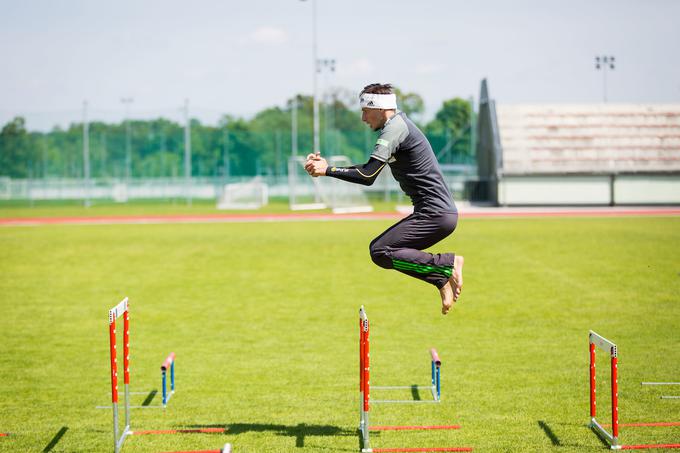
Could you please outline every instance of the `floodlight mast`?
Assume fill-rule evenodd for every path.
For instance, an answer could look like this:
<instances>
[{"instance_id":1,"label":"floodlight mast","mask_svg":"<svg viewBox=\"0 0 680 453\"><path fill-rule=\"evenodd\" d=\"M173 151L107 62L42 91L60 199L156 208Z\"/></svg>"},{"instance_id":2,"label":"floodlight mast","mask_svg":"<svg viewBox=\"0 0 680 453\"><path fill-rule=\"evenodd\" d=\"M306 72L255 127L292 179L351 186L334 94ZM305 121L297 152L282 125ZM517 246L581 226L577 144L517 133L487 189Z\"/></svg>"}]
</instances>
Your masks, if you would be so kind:
<instances>
[{"instance_id":1,"label":"floodlight mast","mask_svg":"<svg viewBox=\"0 0 680 453\"><path fill-rule=\"evenodd\" d=\"M185 99L183 110L185 119L184 144L184 161L185 183L187 203L190 207L192 204L191 185L192 181L191 168L191 135L190 128L189 105L189 98Z\"/></svg>"},{"instance_id":2,"label":"floodlight mast","mask_svg":"<svg viewBox=\"0 0 680 453\"><path fill-rule=\"evenodd\" d=\"M606 103L607 101L607 79L606 75L608 70L615 70L615 56L595 56L595 70L602 70L603 74L603 102Z\"/></svg>"},{"instance_id":3,"label":"floodlight mast","mask_svg":"<svg viewBox=\"0 0 680 453\"><path fill-rule=\"evenodd\" d=\"M316 7L316 0L310 0L312 7L312 48L313 58L313 153L320 153L319 132L319 112L317 90L318 81L317 80L320 70L317 55L317 38ZM300 0L304 2L308 0Z\"/></svg>"},{"instance_id":4,"label":"floodlight mast","mask_svg":"<svg viewBox=\"0 0 680 453\"><path fill-rule=\"evenodd\" d=\"M85 207L89 207L91 203L90 198L90 168L89 135L88 108L88 103L86 99L83 103L83 175L85 187L85 198L84 203Z\"/></svg>"},{"instance_id":5,"label":"floodlight mast","mask_svg":"<svg viewBox=\"0 0 680 453\"><path fill-rule=\"evenodd\" d=\"M126 182L129 182L131 175L131 135L129 115L129 106L133 101L133 97L125 97L120 99L125 107L125 113L126 135L126 148L125 171L125 176Z\"/></svg>"}]
</instances>

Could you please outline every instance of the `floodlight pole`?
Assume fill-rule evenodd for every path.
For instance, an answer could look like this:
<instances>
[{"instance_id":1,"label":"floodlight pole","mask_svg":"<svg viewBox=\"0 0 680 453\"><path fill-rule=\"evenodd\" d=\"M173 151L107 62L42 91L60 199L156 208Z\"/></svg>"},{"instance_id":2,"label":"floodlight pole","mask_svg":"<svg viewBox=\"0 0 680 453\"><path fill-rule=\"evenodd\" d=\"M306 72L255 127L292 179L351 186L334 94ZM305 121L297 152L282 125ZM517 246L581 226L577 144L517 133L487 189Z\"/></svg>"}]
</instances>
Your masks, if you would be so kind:
<instances>
[{"instance_id":1,"label":"floodlight pole","mask_svg":"<svg viewBox=\"0 0 680 453\"><path fill-rule=\"evenodd\" d=\"M191 171L191 145L189 109L189 99L185 99L184 108L185 123L184 144L184 161L185 183L186 196L188 205L192 206L191 187L192 178Z\"/></svg>"},{"instance_id":2,"label":"floodlight pole","mask_svg":"<svg viewBox=\"0 0 680 453\"><path fill-rule=\"evenodd\" d=\"M317 65L318 71L320 74L323 70L327 70L331 73L335 73L336 63L336 59L317 59ZM325 146L329 149L329 113L328 102L330 98L329 94L327 91L324 97L325 101L325 108L324 112L325 118L325 128L324 132L325 138ZM326 79L326 85L330 85ZM326 90L328 89L328 86L325 86ZM329 150L325 150L328 152Z\"/></svg>"},{"instance_id":3,"label":"floodlight pole","mask_svg":"<svg viewBox=\"0 0 680 453\"><path fill-rule=\"evenodd\" d=\"M615 68L615 56L595 56L595 70L602 70L603 76L603 102L606 103L607 101L607 80L606 76L607 72L607 69L614 70Z\"/></svg>"},{"instance_id":4,"label":"floodlight pole","mask_svg":"<svg viewBox=\"0 0 680 453\"><path fill-rule=\"evenodd\" d=\"M320 71L317 58L317 34L316 11L316 0L310 0L312 5L312 26L313 68L313 152L320 152L319 133L319 113L317 93L317 87L318 83L317 78Z\"/></svg>"},{"instance_id":5,"label":"floodlight pole","mask_svg":"<svg viewBox=\"0 0 680 453\"><path fill-rule=\"evenodd\" d=\"M84 204L86 208L90 206L90 167L89 144L89 125L87 112L88 106L88 102L83 100L83 173L85 188L85 197Z\"/></svg>"},{"instance_id":6,"label":"floodlight pole","mask_svg":"<svg viewBox=\"0 0 680 453\"><path fill-rule=\"evenodd\" d=\"M295 95L292 101L291 110L291 129L292 155L297 157L298 151L298 97L299 96Z\"/></svg>"},{"instance_id":7,"label":"floodlight pole","mask_svg":"<svg viewBox=\"0 0 680 453\"><path fill-rule=\"evenodd\" d=\"M316 0L311 0L313 13L313 50L314 72L313 112L314 118L313 117L314 127L314 153L320 153L319 128L319 117L318 94L317 92L318 88L318 75L319 69L317 61L317 35L316 12Z\"/></svg>"},{"instance_id":8,"label":"floodlight pole","mask_svg":"<svg viewBox=\"0 0 680 453\"><path fill-rule=\"evenodd\" d=\"M128 183L131 177L131 133L129 115L129 105L133 102L133 98L128 97L126 98L121 98L121 102L124 104L125 108L126 137L126 149L125 172L125 178Z\"/></svg>"}]
</instances>

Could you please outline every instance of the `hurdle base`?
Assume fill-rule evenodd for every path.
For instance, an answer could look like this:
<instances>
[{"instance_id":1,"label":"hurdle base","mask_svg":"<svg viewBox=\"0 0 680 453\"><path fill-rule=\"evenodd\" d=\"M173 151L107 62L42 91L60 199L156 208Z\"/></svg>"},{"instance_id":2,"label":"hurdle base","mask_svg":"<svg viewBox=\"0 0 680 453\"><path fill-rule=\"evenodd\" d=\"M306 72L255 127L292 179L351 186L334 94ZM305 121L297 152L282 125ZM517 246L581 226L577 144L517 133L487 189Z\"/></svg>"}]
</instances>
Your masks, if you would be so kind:
<instances>
[{"instance_id":1,"label":"hurdle base","mask_svg":"<svg viewBox=\"0 0 680 453\"><path fill-rule=\"evenodd\" d=\"M618 443L618 439L608 432L595 418L591 418L591 421L589 425L590 429L599 437L609 445L610 449L615 450L621 449L621 445Z\"/></svg>"},{"instance_id":2,"label":"hurdle base","mask_svg":"<svg viewBox=\"0 0 680 453\"><path fill-rule=\"evenodd\" d=\"M166 408L172 396L174 395L175 391L173 390L167 394L167 396L162 403L162 408Z\"/></svg>"},{"instance_id":3,"label":"hurdle base","mask_svg":"<svg viewBox=\"0 0 680 453\"><path fill-rule=\"evenodd\" d=\"M119 452L122 448L124 442L127 436L132 435L132 431L130 431L130 426L126 425L123 431L123 432L119 438L116 442L115 448L116 452Z\"/></svg>"}]
</instances>

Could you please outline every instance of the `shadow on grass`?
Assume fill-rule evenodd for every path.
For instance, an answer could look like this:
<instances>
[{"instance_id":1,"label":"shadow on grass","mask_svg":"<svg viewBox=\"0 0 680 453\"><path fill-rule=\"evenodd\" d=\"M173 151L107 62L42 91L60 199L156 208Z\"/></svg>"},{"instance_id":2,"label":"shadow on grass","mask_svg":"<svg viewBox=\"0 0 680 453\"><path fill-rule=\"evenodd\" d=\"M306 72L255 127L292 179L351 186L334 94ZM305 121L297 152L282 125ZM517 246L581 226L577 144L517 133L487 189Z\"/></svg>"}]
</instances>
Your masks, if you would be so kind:
<instances>
[{"instance_id":1,"label":"shadow on grass","mask_svg":"<svg viewBox=\"0 0 680 453\"><path fill-rule=\"evenodd\" d=\"M544 432L554 446L561 446L561 443L559 439L555 434L548 424L544 421L539 419L538 424L539 426Z\"/></svg>"},{"instance_id":2,"label":"shadow on grass","mask_svg":"<svg viewBox=\"0 0 680 453\"><path fill-rule=\"evenodd\" d=\"M414 401L415 400L421 400L420 394L419 392L418 385L415 385L415 384L411 386L411 393Z\"/></svg>"},{"instance_id":3,"label":"shadow on grass","mask_svg":"<svg viewBox=\"0 0 680 453\"><path fill-rule=\"evenodd\" d=\"M51 451L58 443L68 430L69 428L66 426L62 426L61 428L48 444L42 451L42 453L46 453Z\"/></svg>"},{"instance_id":4,"label":"shadow on grass","mask_svg":"<svg viewBox=\"0 0 680 453\"><path fill-rule=\"evenodd\" d=\"M608 440L602 434L602 433L593 427L588 426L590 430L595 433L598 439L605 447L610 448L610 444Z\"/></svg>"},{"instance_id":5,"label":"shadow on grass","mask_svg":"<svg viewBox=\"0 0 680 453\"><path fill-rule=\"evenodd\" d=\"M332 425L310 425L303 423L296 425L263 424L255 423L233 423L235 424L213 425L190 425L189 428L225 428L228 434L236 435L253 432L271 432L279 436L294 437L296 441L296 447L304 447L305 437L312 436L356 436L356 430L348 430Z\"/></svg>"},{"instance_id":6,"label":"shadow on grass","mask_svg":"<svg viewBox=\"0 0 680 453\"><path fill-rule=\"evenodd\" d=\"M546 421L542 420L538 420L537 423L538 425L548 438L554 447L585 447L586 445L575 443L564 444L557 435L551 426ZM555 425L562 426L572 426L585 427L585 425L578 424L564 423L558 423ZM605 446L609 447L609 444L604 440L603 440L598 433L598 438Z\"/></svg>"},{"instance_id":7,"label":"shadow on grass","mask_svg":"<svg viewBox=\"0 0 680 453\"><path fill-rule=\"evenodd\" d=\"M158 392L156 391L158 390L151 390L146 398L142 403L141 405L144 406L149 406Z\"/></svg>"}]
</instances>

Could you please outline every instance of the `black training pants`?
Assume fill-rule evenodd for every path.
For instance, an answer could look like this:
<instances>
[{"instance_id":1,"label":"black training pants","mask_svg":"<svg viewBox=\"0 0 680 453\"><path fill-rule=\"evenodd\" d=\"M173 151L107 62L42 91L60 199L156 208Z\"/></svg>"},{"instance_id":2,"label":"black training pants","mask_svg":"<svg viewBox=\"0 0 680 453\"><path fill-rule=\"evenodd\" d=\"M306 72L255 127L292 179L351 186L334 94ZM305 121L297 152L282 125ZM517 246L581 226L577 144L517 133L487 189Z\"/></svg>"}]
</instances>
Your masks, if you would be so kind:
<instances>
[{"instance_id":1,"label":"black training pants","mask_svg":"<svg viewBox=\"0 0 680 453\"><path fill-rule=\"evenodd\" d=\"M385 231L371 242L369 249L372 260L378 265L387 269L395 269L410 276L423 280L440 288L445 285L452 272L455 254L451 253L434 254L421 251L432 246L448 236L455 230L458 218L458 213L444 213L436 215L414 212Z\"/></svg>"}]
</instances>

